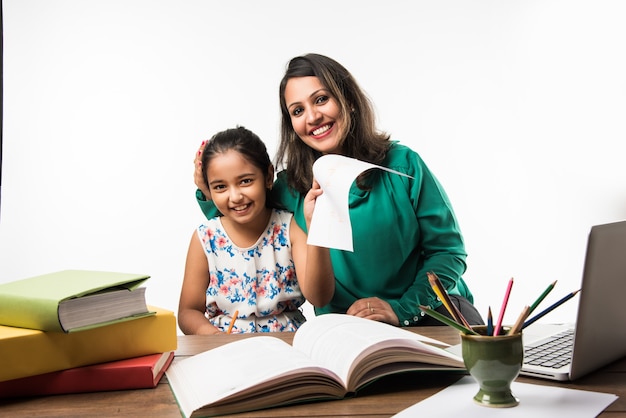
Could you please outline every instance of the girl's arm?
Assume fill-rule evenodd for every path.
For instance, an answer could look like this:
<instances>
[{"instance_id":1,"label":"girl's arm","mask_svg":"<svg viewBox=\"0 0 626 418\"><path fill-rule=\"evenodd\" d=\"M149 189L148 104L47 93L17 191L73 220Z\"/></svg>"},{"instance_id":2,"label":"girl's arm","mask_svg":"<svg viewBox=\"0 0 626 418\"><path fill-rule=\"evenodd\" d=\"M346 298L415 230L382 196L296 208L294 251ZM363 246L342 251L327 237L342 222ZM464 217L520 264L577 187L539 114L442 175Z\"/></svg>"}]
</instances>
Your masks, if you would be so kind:
<instances>
[{"instance_id":1,"label":"girl's arm","mask_svg":"<svg viewBox=\"0 0 626 418\"><path fill-rule=\"evenodd\" d=\"M292 244L292 254L294 261L299 285L306 299L315 306L323 306L329 303L334 294L335 286L335 282L334 275L330 258L330 253L328 248L320 247L307 244L307 236L304 232L297 224L294 218L292 218L290 229L290 236ZM313 187L307 194L304 203L304 212L308 231L309 228L313 210L315 203L315 199L323 192L315 181Z\"/></svg>"},{"instance_id":2,"label":"girl's arm","mask_svg":"<svg viewBox=\"0 0 626 418\"><path fill-rule=\"evenodd\" d=\"M183 282L180 296L178 312L178 323L181 330L184 334L200 334L207 335L221 332L209 322L205 316L206 304L206 293L209 283L208 261L196 232L194 230L189 246L186 262Z\"/></svg>"}]
</instances>

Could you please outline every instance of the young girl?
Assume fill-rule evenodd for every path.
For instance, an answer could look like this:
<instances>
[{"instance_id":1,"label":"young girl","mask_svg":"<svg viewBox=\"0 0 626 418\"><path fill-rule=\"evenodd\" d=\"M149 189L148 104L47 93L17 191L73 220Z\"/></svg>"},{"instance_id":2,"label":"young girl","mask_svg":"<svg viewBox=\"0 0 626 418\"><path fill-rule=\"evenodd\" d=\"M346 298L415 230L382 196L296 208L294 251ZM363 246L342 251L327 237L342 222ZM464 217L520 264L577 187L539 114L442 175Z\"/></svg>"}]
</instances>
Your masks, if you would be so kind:
<instances>
[{"instance_id":1,"label":"young girl","mask_svg":"<svg viewBox=\"0 0 626 418\"><path fill-rule=\"evenodd\" d=\"M306 233L295 223L292 213L276 209L271 192L274 179L274 170L264 144L253 132L241 127L217 133L205 145L201 157L203 177L208 187L208 197L222 215L208 220L194 231L189 247L179 305L178 322L184 334L213 334L230 330L234 333L284 331L294 331L306 320L299 309L307 296L320 303L328 303L334 291L334 282L328 249L306 245ZM316 197L322 192L316 184L305 199L305 216L309 225Z\"/></svg>"}]
</instances>

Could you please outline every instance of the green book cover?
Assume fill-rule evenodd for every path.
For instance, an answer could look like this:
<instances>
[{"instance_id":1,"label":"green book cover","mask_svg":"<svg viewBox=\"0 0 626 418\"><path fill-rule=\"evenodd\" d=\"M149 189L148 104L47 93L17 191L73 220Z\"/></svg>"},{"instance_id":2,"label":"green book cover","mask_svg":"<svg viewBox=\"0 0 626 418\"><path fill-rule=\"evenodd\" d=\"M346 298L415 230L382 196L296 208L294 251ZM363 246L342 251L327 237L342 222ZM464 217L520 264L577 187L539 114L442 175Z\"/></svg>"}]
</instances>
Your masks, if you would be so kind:
<instances>
[{"instance_id":1,"label":"green book cover","mask_svg":"<svg viewBox=\"0 0 626 418\"><path fill-rule=\"evenodd\" d=\"M65 270L1 284L0 285L0 324L17 327L35 329L45 331L59 331L68 332L69 329L64 328L59 317L59 304L83 297L93 298L94 294L105 294L111 291L128 290L124 292L118 292L122 298L126 298L125 293L129 295L151 276L139 274L83 270ZM99 323L105 324L115 320L116 310L122 310L117 304L95 305L94 322L93 327ZM133 294L134 303L143 301L144 310L143 315L148 313L143 291L138 300ZM131 315L123 314L120 319L131 316L142 316L142 312L135 309ZM86 315L90 314L83 310L80 314Z\"/></svg>"}]
</instances>

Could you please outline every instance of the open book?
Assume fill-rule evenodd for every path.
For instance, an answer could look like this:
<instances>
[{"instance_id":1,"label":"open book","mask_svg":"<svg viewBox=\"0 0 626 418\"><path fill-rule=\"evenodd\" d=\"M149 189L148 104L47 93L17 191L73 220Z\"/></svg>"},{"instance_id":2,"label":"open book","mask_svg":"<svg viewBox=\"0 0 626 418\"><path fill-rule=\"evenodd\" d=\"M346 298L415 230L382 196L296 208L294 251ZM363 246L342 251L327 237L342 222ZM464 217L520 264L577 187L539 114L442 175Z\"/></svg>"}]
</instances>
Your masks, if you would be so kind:
<instances>
[{"instance_id":1,"label":"open book","mask_svg":"<svg viewBox=\"0 0 626 418\"><path fill-rule=\"evenodd\" d=\"M445 344L401 328L370 320L341 314L327 314L311 318L296 331L292 345L272 336L257 336L236 341L182 360L176 359L165 373L184 417L229 414L306 401L343 398L357 391L374 380L383 376L401 372L421 370L465 370L462 358L444 350Z\"/></svg>"}]
</instances>

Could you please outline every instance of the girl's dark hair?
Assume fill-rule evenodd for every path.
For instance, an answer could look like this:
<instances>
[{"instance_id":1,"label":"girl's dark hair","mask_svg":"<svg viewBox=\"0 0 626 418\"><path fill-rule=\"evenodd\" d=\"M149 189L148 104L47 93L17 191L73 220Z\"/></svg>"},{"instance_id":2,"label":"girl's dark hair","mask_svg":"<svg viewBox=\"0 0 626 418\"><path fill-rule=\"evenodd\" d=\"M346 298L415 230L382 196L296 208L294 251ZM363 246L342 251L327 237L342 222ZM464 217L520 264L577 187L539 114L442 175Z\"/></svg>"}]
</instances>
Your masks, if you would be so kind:
<instances>
[{"instance_id":1,"label":"girl's dark hair","mask_svg":"<svg viewBox=\"0 0 626 418\"><path fill-rule=\"evenodd\" d=\"M373 106L370 100L347 69L331 58L317 54L308 54L291 59L279 87L279 98L282 117L281 126L281 138L276 157L276 167L286 167L288 186L304 194L310 189L313 178L312 165L322 154L311 148L299 139L293 128L285 100L285 89L290 78L312 76L317 77L337 102L341 112L342 124L345 130L345 136L340 144L343 155L379 165L385 159L389 144L389 135L376 129ZM364 187L362 181L358 181L359 187Z\"/></svg>"},{"instance_id":2,"label":"girl's dark hair","mask_svg":"<svg viewBox=\"0 0 626 418\"><path fill-rule=\"evenodd\" d=\"M249 162L260 169L264 176L264 180L267 180L272 164L265 145L263 141L253 132L239 125L238 127L225 130L217 133L209 140L205 146L201 157L204 181L208 184L207 170L210 162L214 157L232 150L239 153ZM266 188L266 202L265 206L269 208L279 208L271 189Z\"/></svg>"}]
</instances>

